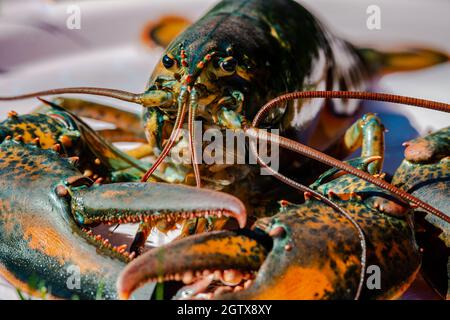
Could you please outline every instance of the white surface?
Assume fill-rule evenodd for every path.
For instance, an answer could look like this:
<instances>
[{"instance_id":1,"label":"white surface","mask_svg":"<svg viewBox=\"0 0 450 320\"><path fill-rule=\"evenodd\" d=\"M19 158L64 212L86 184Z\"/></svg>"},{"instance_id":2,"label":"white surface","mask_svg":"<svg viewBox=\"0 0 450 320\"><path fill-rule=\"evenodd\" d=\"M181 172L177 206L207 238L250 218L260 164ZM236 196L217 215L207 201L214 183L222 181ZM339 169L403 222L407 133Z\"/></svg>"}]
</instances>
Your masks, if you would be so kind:
<instances>
[{"instance_id":1,"label":"white surface","mask_svg":"<svg viewBox=\"0 0 450 320\"><path fill-rule=\"evenodd\" d=\"M184 15L193 21L216 1L205 0L117 1L87 1L71 2L7 0L0 4L0 95L10 95L50 88L74 86L97 86L115 88L138 92L143 89L155 62L160 56L162 49L150 50L140 43L140 33L147 22L168 14ZM351 0L307 0L301 1L325 22L333 31L356 44L381 48L396 48L403 45L429 46L450 52L450 25L448 17L450 2L443 0L426 1L414 0L381 1ZM450 124L450 116L442 113L399 106L372 103L365 106L365 110L378 112L389 131L387 135L387 151L386 168L390 173L396 167L401 156L401 142L431 130L439 129ZM386 76L377 84L380 91L450 102L450 64L443 65L420 71ZM4 118L9 110L13 109L21 113L28 112L38 103L34 100L0 102L0 119ZM366 7L373 4L380 5L382 30L371 31L366 28ZM75 3L81 7L81 30L70 30L66 29L67 7ZM88 97L93 100L105 102L139 112L139 107L107 98ZM16 292L6 289L0 278L0 299L16 298Z\"/></svg>"}]
</instances>

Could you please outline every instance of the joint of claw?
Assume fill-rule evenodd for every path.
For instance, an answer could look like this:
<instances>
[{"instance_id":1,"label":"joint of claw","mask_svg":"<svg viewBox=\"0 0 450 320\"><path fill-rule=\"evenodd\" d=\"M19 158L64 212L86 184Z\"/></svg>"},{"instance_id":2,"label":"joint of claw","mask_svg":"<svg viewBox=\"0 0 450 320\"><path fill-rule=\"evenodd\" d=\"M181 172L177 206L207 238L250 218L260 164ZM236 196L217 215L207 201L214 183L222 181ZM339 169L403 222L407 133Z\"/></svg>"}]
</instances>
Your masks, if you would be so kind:
<instances>
[{"instance_id":1,"label":"joint of claw","mask_svg":"<svg viewBox=\"0 0 450 320\"><path fill-rule=\"evenodd\" d=\"M284 227L280 226L278 226L274 228L269 232L269 236L273 237L274 238L281 238L285 236L286 235L286 231Z\"/></svg>"},{"instance_id":2,"label":"joint of claw","mask_svg":"<svg viewBox=\"0 0 450 320\"><path fill-rule=\"evenodd\" d=\"M56 194L60 197L66 197L69 193L68 189L64 186L62 185L58 185L55 189Z\"/></svg>"}]
</instances>

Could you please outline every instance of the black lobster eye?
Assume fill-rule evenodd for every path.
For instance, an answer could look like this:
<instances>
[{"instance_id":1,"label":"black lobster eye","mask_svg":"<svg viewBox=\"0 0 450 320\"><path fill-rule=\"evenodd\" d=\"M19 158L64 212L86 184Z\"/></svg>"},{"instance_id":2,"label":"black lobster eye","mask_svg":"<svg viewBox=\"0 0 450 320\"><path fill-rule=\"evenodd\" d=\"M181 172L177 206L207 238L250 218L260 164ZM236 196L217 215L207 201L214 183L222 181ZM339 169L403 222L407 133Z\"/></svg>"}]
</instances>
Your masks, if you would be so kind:
<instances>
[{"instance_id":1,"label":"black lobster eye","mask_svg":"<svg viewBox=\"0 0 450 320\"><path fill-rule=\"evenodd\" d=\"M222 61L220 65L223 70L227 72L234 72L236 68L237 64L237 60L234 58L229 58L227 59Z\"/></svg>"},{"instance_id":2,"label":"black lobster eye","mask_svg":"<svg viewBox=\"0 0 450 320\"><path fill-rule=\"evenodd\" d=\"M175 62L174 59L170 58L168 55L164 55L163 60L162 58L162 62L165 68L169 69L170 68L174 65Z\"/></svg>"}]
</instances>

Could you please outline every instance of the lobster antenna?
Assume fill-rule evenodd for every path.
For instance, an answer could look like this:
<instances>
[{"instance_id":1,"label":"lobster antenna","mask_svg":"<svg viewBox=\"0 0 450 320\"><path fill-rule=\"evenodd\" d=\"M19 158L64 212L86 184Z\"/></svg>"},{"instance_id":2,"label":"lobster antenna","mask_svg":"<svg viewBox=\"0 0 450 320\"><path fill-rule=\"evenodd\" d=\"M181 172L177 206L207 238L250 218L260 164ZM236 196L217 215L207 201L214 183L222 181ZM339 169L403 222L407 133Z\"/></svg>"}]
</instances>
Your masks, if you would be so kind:
<instances>
[{"instance_id":1,"label":"lobster antenna","mask_svg":"<svg viewBox=\"0 0 450 320\"><path fill-rule=\"evenodd\" d=\"M255 142L256 141L250 140L250 149L259 164L267 170L276 178L282 182L294 188L303 192L308 193L317 198L334 209L336 211L347 219L351 223L358 233L358 237L360 241L361 249L361 253L360 262L361 266L360 275L360 279L357 290L355 295L354 300L358 300L361 294L364 283L366 269L367 253L367 243L366 238L363 231L361 227L356 220L352 217L342 208L335 203L318 192L283 175L273 169L266 163L261 159L256 149Z\"/></svg>"},{"instance_id":2,"label":"lobster antenna","mask_svg":"<svg viewBox=\"0 0 450 320\"><path fill-rule=\"evenodd\" d=\"M255 123L259 123L266 114L281 103L297 99L308 98L329 98L352 99L380 101L407 105L445 112L450 112L450 104L435 101L385 93L371 92L347 91L298 91L281 95L273 99L264 105L258 112L253 121Z\"/></svg>"},{"instance_id":3,"label":"lobster antenna","mask_svg":"<svg viewBox=\"0 0 450 320\"><path fill-rule=\"evenodd\" d=\"M275 108L280 104L288 101L303 98L335 98L358 99L396 103L403 104L445 112L450 112L450 105L446 103L410 97L383 93L348 91L309 91L301 92L299 91L285 94L275 98L264 105L258 112L252 122L252 128L245 129L246 134L253 129L258 131L257 126L267 114L271 110ZM403 199L411 202L445 221L450 223L450 218L440 211L408 193L384 181L374 177L345 163L316 150L307 146L280 136L276 139L272 139L273 134L267 135L269 139L275 140L279 139L283 142L279 144L286 148L309 157L333 167L339 168L358 177L376 185L397 195ZM250 132L251 135L257 136L259 133ZM277 140L272 142L279 143Z\"/></svg>"},{"instance_id":4,"label":"lobster antenna","mask_svg":"<svg viewBox=\"0 0 450 320\"><path fill-rule=\"evenodd\" d=\"M41 96L57 95L62 94L86 94L90 95L103 96L118 99L124 101L141 104L141 99L144 94L138 94L125 91L121 90L104 88L88 87L71 87L69 88L61 88L41 91L14 96L6 97L0 97L0 101L9 101L33 98Z\"/></svg>"},{"instance_id":5,"label":"lobster antenna","mask_svg":"<svg viewBox=\"0 0 450 320\"><path fill-rule=\"evenodd\" d=\"M169 140L166 144L158 157L153 164L141 179L141 182L146 182L158 167L161 163L167 156L169 152L172 148L175 142L179 135L184 122L184 120L186 113L186 103L185 99L186 91L185 91L180 94L178 101L179 106L177 109L177 113L174 128L171 133Z\"/></svg>"}]
</instances>

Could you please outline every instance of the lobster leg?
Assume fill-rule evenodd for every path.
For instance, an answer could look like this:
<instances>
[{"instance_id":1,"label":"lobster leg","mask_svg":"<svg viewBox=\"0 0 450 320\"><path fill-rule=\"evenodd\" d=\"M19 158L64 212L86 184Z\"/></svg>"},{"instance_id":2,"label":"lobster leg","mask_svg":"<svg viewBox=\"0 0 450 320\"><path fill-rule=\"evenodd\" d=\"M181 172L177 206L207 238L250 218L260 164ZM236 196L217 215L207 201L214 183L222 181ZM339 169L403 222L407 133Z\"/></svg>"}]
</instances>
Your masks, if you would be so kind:
<instances>
[{"instance_id":1,"label":"lobster leg","mask_svg":"<svg viewBox=\"0 0 450 320\"><path fill-rule=\"evenodd\" d=\"M137 159L141 159L151 155L153 154L153 151L150 145L146 142L145 143L137 147L126 151L127 154L132 157Z\"/></svg>"},{"instance_id":2,"label":"lobster leg","mask_svg":"<svg viewBox=\"0 0 450 320\"><path fill-rule=\"evenodd\" d=\"M362 146L361 157L381 156L380 160L377 160L370 163L368 167L368 172L375 175L381 171L383 163L384 151L384 133L385 129L380 120L376 115L368 113L359 119L347 130L343 139L343 146L348 149L349 152L354 152L358 146Z\"/></svg>"},{"instance_id":3,"label":"lobster leg","mask_svg":"<svg viewBox=\"0 0 450 320\"><path fill-rule=\"evenodd\" d=\"M113 124L117 128L113 129L98 130L99 135L110 142L139 142L146 143L147 141L142 126L140 116L135 113L119 109L106 105L80 99L62 98L57 98L52 103L70 112L78 117L83 117L106 122ZM151 154L149 147L141 146L125 152L132 157L139 159ZM40 112L44 113L48 112L48 102L42 106L37 108L35 112Z\"/></svg>"},{"instance_id":4,"label":"lobster leg","mask_svg":"<svg viewBox=\"0 0 450 320\"><path fill-rule=\"evenodd\" d=\"M123 110L106 105L80 99L64 98L57 98L52 102L64 109L69 111L79 117L89 118L114 124L118 128L134 134L138 137L145 139L142 129L141 120L139 114ZM36 112L41 112L39 106Z\"/></svg>"},{"instance_id":5,"label":"lobster leg","mask_svg":"<svg viewBox=\"0 0 450 320\"><path fill-rule=\"evenodd\" d=\"M104 129L96 131L102 136L102 137L110 142L137 142L144 143L146 142L145 138L137 136L134 133L120 129ZM127 151L127 153L131 154Z\"/></svg>"},{"instance_id":6,"label":"lobster leg","mask_svg":"<svg viewBox=\"0 0 450 320\"><path fill-rule=\"evenodd\" d=\"M52 102L41 100L46 104L39 109L42 114L37 115L49 117L51 121L55 121L53 118L60 120L70 129L69 131L73 137L65 135L63 140L60 138L63 147L70 147L75 154L81 154L90 158L94 158L96 162L93 169L88 171L93 171L101 165L107 167L113 181L137 181L146 172L147 168L146 164L138 160L138 157L133 157L137 153L143 157L147 156L148 146L142 152L137 149L133 150L129 154L120 150L113 145L109 143L100 135L86 124L82 119ZM153 178L164 181L164 178L156 171ZM41 120L38 125L41 126L47 122ZM31 122L28 118L26 122ZM79 161L83 161L82 156Z\"/></svg>"},{"instance_id":7,"label":"lobster leg","mask_svg":"<svg viewBox=\"0 0 450 320\"><path fill-rule=\"evenodd\" d=\"M106 122L111 123L116 126L116 129L108 129L98 131L100 135L111 142L143 142L147 144L125 152L130 156L139 159L153 154L155 146L161 150L161 146L163 135L163 130L168 132L172 129L164 126L166 117L163 112L156 109L149 108L144 118L144 130L142 127L142 122L140 116L134 113L109 106L79 99L61 98L56 98L52 104L57 105L79 117L84 117ZM163 104L164 97L155 96L155 105ZM45 105L35 110L38 112L47 112L47 106Z\"/></svg>"},{"instance_id":8,"label":"lobster leg","mask_svg":"<svg viewBox=\"0 0 450 320\"><path fill-rule=\"evenodd\" d=\"M384 153L384 127L379 118L374 114L368 113L355 121L346 131L343 137L326 152L336 156L339 158L344 158L354 152L359 148L362 148L361 153L361 157L365 158L379 155L380 159L372 162L371 163L368 168L368 172L372 174L380 174L383 163Z\"/></svg>"}]
</instances>

